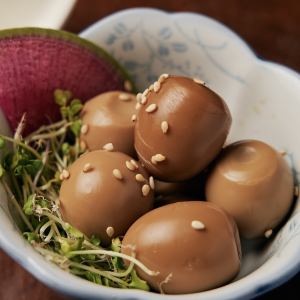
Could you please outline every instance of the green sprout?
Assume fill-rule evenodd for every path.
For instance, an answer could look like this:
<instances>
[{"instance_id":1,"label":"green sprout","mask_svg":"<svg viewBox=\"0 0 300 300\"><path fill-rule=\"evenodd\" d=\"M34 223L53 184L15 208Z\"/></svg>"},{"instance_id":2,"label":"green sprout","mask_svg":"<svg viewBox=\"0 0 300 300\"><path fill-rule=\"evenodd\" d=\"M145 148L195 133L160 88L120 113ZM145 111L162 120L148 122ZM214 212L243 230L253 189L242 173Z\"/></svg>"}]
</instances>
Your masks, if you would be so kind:
<instances>
[{"instance_id":1,"label":"green sprout","mask_svg":"<svg viewBox=\"0 0 300 300\"><path fill-rule=\"evenodd\" d=\"M54 263L64 270L100 285L129 289L140 289L150 291L147 283L139 278L133 267L136 266L149 275L154 276L158 273L150 270L134 257L126 255L121 252L122 243L120 238L113 239L112 244L106 248L102 247L100 239L95 236L89 238L77 229L63 221L59 208L58 196L61 182L60 173L71 164L83 153L80 147L81 113L83 105L79 99L72 99L72 92L59 89L54 92L55 103L59 106L62 120L41 127L24 138L20 133L15 137L0 135L0 149L2 156L0 163L0 179L11 203L19 214L24 226L20 227L24 237L36 250L48 260ZM129 266L123 263L124 258L129 262ZM10 142L14 147L7 147Z\"/></svg>"}]
</instances>

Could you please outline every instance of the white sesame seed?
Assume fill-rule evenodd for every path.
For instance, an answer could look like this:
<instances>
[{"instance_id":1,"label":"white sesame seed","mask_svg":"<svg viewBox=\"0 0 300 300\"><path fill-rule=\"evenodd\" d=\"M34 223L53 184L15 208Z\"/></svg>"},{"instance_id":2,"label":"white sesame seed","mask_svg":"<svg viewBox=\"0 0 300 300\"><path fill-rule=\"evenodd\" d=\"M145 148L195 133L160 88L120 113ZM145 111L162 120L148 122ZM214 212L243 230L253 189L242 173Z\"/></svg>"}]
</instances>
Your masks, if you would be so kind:
<instances>
[{"instance_id":1,"label":"white sesame seed","mask_svg":"<svg viewBox=\"0 0 300 300\"><path fill-rule=\"evenodd\" d=\"M142 99L142 93L138 93L136 96L137 103L138 101L140 103Z\"/></svg>"},{"instance_id":2,"label":"white sesame seed","mask_svg":"<svg viewBox=\"0 0 300 300\"><path fill-rule=\"evenodd\" d=\"M123 101L127 101L132 99L131 98L130 95L125 93L120 93L122 94L119 94L118 98Z\"/></svg>"},{"instance_id":3,"label":"white sesame seed","mask_svg":"<svg viewBox=\"0 0 300 300\"><path fill-rule=\"evenodd\" d=\"M154 82L153 86L154 88L153 89L156 94L160 89L161 85L159 81L155 81L157 82Z\"/></svg>"},{"instance_id":4,"label":"white sesame seed","mask_svg":"<svg viewBox=\"0 0 300 300\"><path fill-rule=\"evenodd\" d=\"M113 151L114 149L114 147L112 143L108 143L106 144L101 148L104 150L109 151Z\"/></svg>"},{"instance_id":5,"label":"white sesame seed","mask_svg":"<svg viewBox=\"0 0 300 300\"><path fill-rule=\"evenodd\" d=\"M143 175L141 174L136 174L135 179L137 180L135 181L141 182L145 182L146 181Z\"/></svg>"},{"instance_id":6,"label":"white sesame seed","mask_svg":"<svg viewBox=\"0 0 300 300\"><path fill-rule=\"evenodd\" d=\"M123 177L119 169L114 169L112 172L114 177L120 180L124 179L123 178Z\"/></svg>"},{"instance_id":7,"label":"white sesame seed","mask_svg":"<svg viewBox=\"0 0 300 300\"><path fill-rule=\"evenodd\" d=\"M148 91L152 91L154 89L154 85L152 84L151 84L148 89L150 90Z\"/></svg>"},{"instance_id":8,"label":"white sesame seed","mask_svg":"<svg viewBox=\"0 0 300 300\"><path fill-rule=\"evenodd\" d=\"M83 168L83 172L86 172L84 173L91 171L93 168L90 163L86 163Z\"/></svg>"},{"instance_id":9,"label":"white sesame seed","mask_svg":"<svg viewBox=\"0 0 300 300\"><path fill-rule=\"evenodd\" d=\"M169 76L169 74L163 73L165 74L161 74L159 78L160 83L161 82L168 78Z\"/></svg>"},{"instance_id":10,"label":"white sesame seed","mask_svg":"<svg viewBox=\"0 0 300 300\"><path fill-rule=\"evenodd\" d=\"M142 96L141 100L141 104L143 104L143 105L147 103L147 96L143 95Z\"/></svg>"},{"instance_id":11,"label":"white sesame seed","mask_svg":"<svg viewBox=\"0 0 300 300\"><path fill-rule=\"evenodd\" d=\"M149 184L152 190L156 189L155 188L155 184L153 176L150 176L149 179Z\"/></svg>"},{"instance_id":12,"label":"white sesame seed","mask_svg":"<svg viewBox=\"0 0 300 300\"><path fill-rule=\"evenodd\" d=\"M64 180L63 174L61 173L59 177L59 178L61 181Z\"/></svg>"},{"instance_id":13,"label":"white sesame seed","mask_svg":"<svg viewBox=\"0 0 300 300\"><path fill-rule=\"evenodd\" d=\"M295 186L294 189L294 194L297 198L299 195L299 186Z\"/></svg>"},{"instance_id":14,"label":"white sesame seed","mask_svg":"<svg viewBox=\"0 0 300 300\"><path fill-rule=\"evenodd\" d=\"M82 134L86 134L87 133L89 128L87 124L83 124L81 127L81 131L80 129L81 133Z\"/></svg>"},{"instance_id":15,"label":"white sesame seed","mask_svg":"<svg viewBox=\"0 0 300 300\"><path fill-rule=\"evenodd\" d=\"M156 158L155 160L155 156L152 156L151 159L152 164L156 165L157 163Z\"/></svg>"},{"instance_id":16,"label":"white sesame seed","mask_svg":"<svg viewBox=\"0 0 300 300\"><path fill-rule=\"evenodd\" d=\"M138 110L141 108L141 104L140 103L136 103L135 109Z\"/></svg>"},{"instance_id":17,"label":"white sesame seed","mask_svg":"<svg viewBox=\"0 0 300 300\"><path fill-rule=\"evenodd\" d=\"M132 89L132 85L130 81L126 80L124 83L124 87L126 91L131 91Z\"/></svg>"},{"instance_id":18,"label":"white sesame seed","mask_svg":"<svg viewBox=\"0 0 300 300\"><path fill-rule=\"evenodd\" d=\"M153 156L156 162L161 162L165 160L167 158L163 155L161 154L157 154Z\"/></svg>"},{"instance_id":19,"label":"white sesame seed","mask_svg":"<svg viewBox=\"0 0 300 300\"><path fill-rule=\"evenodd\" d=\"M150 104L146 109L146 112L150 113L154 112L157 108L157 105L153 103L154 104Z\"/></svg>"},{"instance_id":20,"label":"white sesame seed","mask_svg":"<svg viewBox=\"0 0 300 300\"><path fill-rule=\"evenodd\" d=\"M163 121L161 124L161 129L164 134L166 134L168 130L169 126L167 121Z\"/></svg>"},{"instance_id":21,"label":"white sesame seed","mask_svg":"<svg viewBox=\"0 0 300 300\"><path fill-rule=\"evenodd\" d=\"M137 118L136 114L133 114L131 118L131 121L134 122L138 119Z\"/></svg>"},{"instance_id":22,"label":"white sesame seed","mask_svg":"<svg viewBox=\"0 0 300 300\"><path fill-rule=\"evenodd\" d=\"M70 172L68 170L64 169L62 172L62 178L64 179L68 179L70 176Z\"/></svg>"},{"instance_id":23,"label":"white sesame seed","mask_svg":"<svg viewBox=\"0 0 300 300\"><path fill-rule=\"evenodd\" d=\"M268 238L272 235L273 231L274 230L270 229L266 231L265 231L264 235L267 239Z\"/></svg>"},{"instance_id":24,"label":"white sesame seed","mask_svg":"<svg viewBox=\"0 0 300 300\"><path fill-rule=\"evenodd\" d=\"M115 232L113 227L110 226L106 228L106 232L109 238L110 237L111 238L114 234Z\"/></svg>"},{"instance_id":25,"label":"white sesame seed","mask_svg":"<svg viewBox=\"0 0 300 300\"><path fill-rule=\"evenodd\" d=\"M83 141L80 141L80 147L82 151L86 150L87 146L85 141L81 140Z\"/></svg>"},{"instance_id":26,"label":"white sesame seed","mask_svg":"<svg viewBox=\"0 0 300 300\"><path fill-rule=\"evenodd\" d=\"M142 94L142 95L147 96L148 95L150 91L149 88L146 88Z\"/></svg>"},{"instance_id":27,"label":"white sesame seed","mask_svg":"<svg viewBox=\"0 0 300 300\"><path fill-rule=\"evenodd\" d=\"M191 227L194 229L198 230L202 230L205 229L205 225L200 221L198 220L193 220L191 223Z\"/></svg>"},{"instance_id":28,"label":"white sesame seed","mask_svg":"<svg viewBox=\"0 0 300 300\"><path fill-rule=\"evenodd\" d=\"M142 192L143 196L147 196L149 194L150 190L150 186L148 184L144 184L142 187Z\"/></svg>"},{"instance_id":29,"label":"white sesame seed","mask_svg":"<svg viewBox=\"0 0 300 300\"><path fill-rule=\"evenodd\" d=\"M136 168L135 167L130 161L126 161L125 163L127 168L132 171L134 171Z\"/></svg>"},{"instance_id":30,"label":"white sesame seed","mask_svg":"<svg viewBox=\"0 0 300 300\"><path fill-rule=\"evenodd\" d=\"M163 77L159 77L158 81L161 85L165 80L165 78Z\"/></svg>"},{"instance_id":31,"label":"white sesame seed","mask_svg":"<svg viewBox=\"0 0 300 300\"><path fill-rule=\"evenodd\" d=\"M133 159L131 159L130 162L134 165L137 170L139 167L138 163Z\"/></svg>"},{"instance_id":32,"label":"white sesame seed","mask_svg":"<svg viewBox=\"0 0 300 300\"><path fill-rule=\"evenodd\" d=\"M196 78L194 78L193 81L198 84L203 85L205 85L205 82L203 80Z\"/></svg>"}]
</instances>

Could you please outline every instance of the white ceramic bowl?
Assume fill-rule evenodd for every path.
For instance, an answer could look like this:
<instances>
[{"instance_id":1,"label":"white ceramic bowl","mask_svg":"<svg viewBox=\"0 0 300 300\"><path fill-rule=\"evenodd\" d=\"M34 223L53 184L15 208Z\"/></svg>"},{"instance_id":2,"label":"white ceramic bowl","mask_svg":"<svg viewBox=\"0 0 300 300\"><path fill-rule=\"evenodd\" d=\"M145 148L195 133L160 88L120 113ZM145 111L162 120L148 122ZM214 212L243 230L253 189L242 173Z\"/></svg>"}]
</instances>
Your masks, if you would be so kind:
<instances>
[{"instance_id":1,"label":"white ceramic bowl","mask_svg":"<svg viewBox=\"0 0 300 300\"><path fill-rule=\"evenodd\" d=\"M77 0L63 0L65 1L57 0L46 1L36 0L28 0L24 1L14 0L0 0L0 29L8 28L23 27L39 27L56 28L60 28L71 11L76 1Z\"/></svg>"},{"instance_id":2,"label":"white ceramic bowl","mask_svg":"<svg viewBox=\"0 0 300 300\"><path fill-rule=\"evenodd\" d=\"M202 78L227 101L233 116L233 125L229 141L247 138L258 138L270 143L280 150L288 151L287 158L295 170L300 170L300 142L297 138L297 131L300 126L299 112L300 108L300 79L298 74L284 67L258 59L246 44L234 33L219 23L204 16L188 13L171 14L151 9L131 9L110 16L98 22L83 32L81 36L95 42L113 54L128 70L136 80L138 86L141 90L162 73L173 73ZM178 299L185 300L248 299L274 288L291 278L300 268L300 206L299 201L285 224L266 247L260 247L255 243L244 244L244 254L241 272L234 282L220 288L196 294L172 296L155 294L137 290L124 290L108 288L96 285L67 273L43 259L20 235L9 213L4 192L0 190L0 245L8 254L40 280L49 286L68 294L86 299L154 299L159 300ZM0 124L3 131L6 125L1 117ZM295 178L299 180L299 173L295 171Z\"/></svg>"}]
</instances>

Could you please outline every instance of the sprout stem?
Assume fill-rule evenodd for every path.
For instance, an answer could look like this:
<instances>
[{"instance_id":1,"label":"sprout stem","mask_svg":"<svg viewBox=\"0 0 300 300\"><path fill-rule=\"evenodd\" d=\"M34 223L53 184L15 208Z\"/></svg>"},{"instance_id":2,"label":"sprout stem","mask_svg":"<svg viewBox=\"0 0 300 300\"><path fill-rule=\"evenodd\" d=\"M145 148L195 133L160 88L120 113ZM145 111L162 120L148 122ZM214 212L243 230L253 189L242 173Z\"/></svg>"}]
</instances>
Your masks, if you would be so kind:
<instances>
[{"instance_id":1,"label":"sprout stem","mask_svg":"<svg viewBox=\"0 0 300 300\"><path fill-rule=\"evenodd\" d=\"M113 251L101 249L97 250L84 250L72 251L67 254L70 256L79 255L94 254L107 255L113 257L118 257L129 261L134 263L137 266L143 271L150 276L156 276L160 273L159 272L153 271L147 268L147 267L134 257L121 253Z\"/></svg>"},{"instance_id":2,"label":"sprout stem","mask_svg":"<svg viewBox=\"0 0 300 300\"><path fill-rule=\"evenodd\" d=\"M36 150L29 146L19 140L14 140L16 139L7 136L1 135L0 134L0 138L1 138L9 142L14 143L19 146L25 149L31 153L37 158L41 160L42 158L41 156Z\"/></svg>"},{"instance_id":3,"label":"sprout stem","mask_svg":"<svg viewBox=\"0 0 300 300\"><path fill-rule=\"evenodd\" d=\"M25 224L32 233L34 230L33 226L31 224L21 208L18 202L13 194L5 181L2 181L4 187L8 195L8 197L14 206L17 210L20 216L24 222Z\"/></svg>"},{"instance_id":4,"label":"sprout stem","mask_svg":"<svg viewBox=\"0 0 300 300\"><path fill-rule=\"evenodd\" d=\"M53 139L53 138L61 135L65 133L67 128L63 127L62 128L56 131L52 131L48 133L40 134L39 134L32 136L30 140L33 141L43 139Z\"/></svg>"},{"instance_id":5,"label":"sprout stem","mask_svg":"<svg viewBox=\"0 0 300 300\"><path fill-rule=\"evenodd\" d=\"M84 265L82 264L71 261L70 262L70 266L71 266L91 272L107 278L121 285L128 286L130 285L125 281L115 277L109 274L108 271L105 271L99 270L93 267Z\"/></svg>"}]
</instances>

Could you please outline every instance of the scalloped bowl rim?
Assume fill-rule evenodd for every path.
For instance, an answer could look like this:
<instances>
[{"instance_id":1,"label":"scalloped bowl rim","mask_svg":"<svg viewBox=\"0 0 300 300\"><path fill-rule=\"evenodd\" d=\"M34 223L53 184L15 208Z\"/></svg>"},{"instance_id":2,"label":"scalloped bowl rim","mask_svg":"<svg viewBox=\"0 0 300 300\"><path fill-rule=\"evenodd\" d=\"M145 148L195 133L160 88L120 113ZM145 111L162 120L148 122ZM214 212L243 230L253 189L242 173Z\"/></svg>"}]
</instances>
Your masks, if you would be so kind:
<instances>
[{"instance_id":1,"label":"scalloped bowl rim","mask_svg":"<svg viewBox=\"0 0 300 300\"><path fill-rule=\"evenodd\" d=\"M47 285L63 293L87 299L152 299L154 298L159 300L170 299L183 299L187 300L196 299L220 299L219 291L223 287L202 293L178 295L163 295L150 293L138 290L124 290L104 287L100 287L94 284L71 275L61 270L57 267L49 263L42 257L32 249L32 247L21 239L19 233L13 231L10 239L0 232L0 244L3 249L21 265L41 281ZM289 258L289 262L282 268L280 273L272 274L272 276L265 278L258 283L256 281L244 282L248 276L228 285L229 291L223 293L221 299L248 299L266 292L276 287L285 282L297 273L300 269L300 255ZM221 23L209 17L199 14L186 12L178 13L167 13L157 9L143 8L137 8L133 9L128 9L118 12L106 17L90 26L79 35L86 37L91 32L105 24L111 22L114 18L131 13L141 13L155 12L162 13L169 17L175 18L178 16L188 16L193 15L218 28L236 40L244 50L251 54L256 61L262 64L266 64L282 72L292 80L300 78L298 73L284 66L258 58L248 45L238 35ZM264 285L265 289L258 291L257 288ZM31 257L25 254L31 252ZM9 229L9 225L5 226Z\"/></svg>"}]
</instances>

